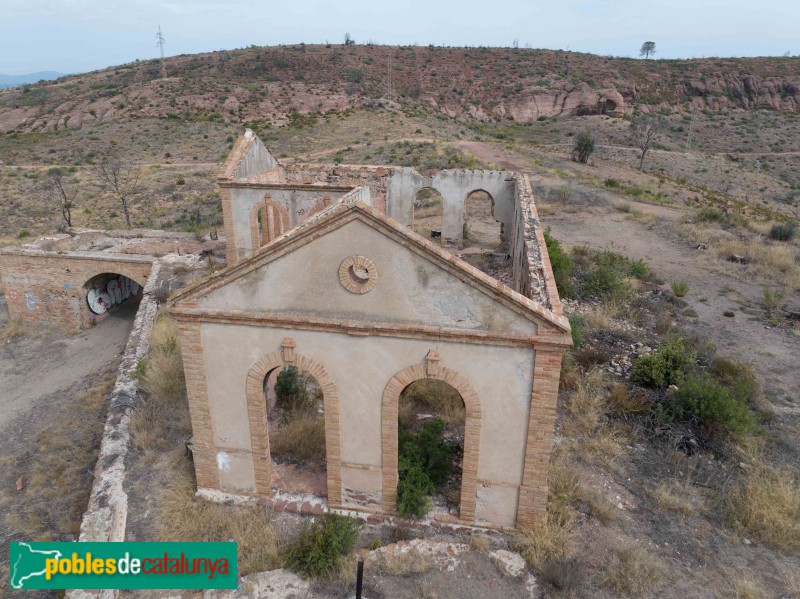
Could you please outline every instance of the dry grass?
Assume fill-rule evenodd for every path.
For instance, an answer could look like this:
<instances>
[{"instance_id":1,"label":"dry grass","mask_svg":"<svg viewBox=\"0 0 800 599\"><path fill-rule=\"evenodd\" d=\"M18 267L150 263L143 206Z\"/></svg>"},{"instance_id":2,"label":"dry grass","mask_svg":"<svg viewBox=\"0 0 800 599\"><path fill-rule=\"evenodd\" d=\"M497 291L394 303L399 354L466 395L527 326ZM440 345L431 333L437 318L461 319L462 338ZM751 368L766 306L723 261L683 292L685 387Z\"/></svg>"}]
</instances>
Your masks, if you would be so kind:
<instances>
[{"instance_id":1,"label":"dry grass","mask_svg":"<svg viewBox=\"0 0 800 599\"><path fill-rule=\"evenodd\" d=\"M779 551L788 553L800 551L800 482L791 470L784 468L775 468L762 464L757 464L741 482L728 490L724 498L725 513L730 523L736 528L746 532L756 540L771 546Z\"/></svg>"},{"instance_id":2,"label":"dry grass","mask_svg":"<svg viewBox=\"0 0 800 599\"><path fill-rule=\"evenodd\" d=\"M238 543L238 562L240 576L281 567L283 563L275 532L263 507L251 506L222 505L195 498L195 483L189 471L189 461L182 460L179 464L168 487L161 492L155 519L158 541L203 542L219 542L233 540Z\"/></svg>"},{"instance_id":3,"label":"dry grass","mask_svg":"<svg viewBox=\"0 0 800 599\"><path fill-rule=\"evenodd\" d=\"M758 582L739 576L732 581L730 588L723 591L722 597L733 599L761 599L765 597L760 588Z\"/></svg>"},{"instance_id":4,"label":"dry grass","mask_svg":"<svg viewBox=\"0 0 800 599\"><path fill-rule=\"evenodd\" d=\"M270 449L273 456L309 461L324 467L326 453L325 444L325 435L324 418L320 414L300 411L288 415L286 423L280 426L270 438Z\"/></svg>"},{"instance_id":5,"label":"dry grass","mask_svg":"<svg viewBox=\"0 0 800 599\"><path fill-rule=\"evenodd\" d=\"M752 275L756 281L764 279L779 281L783 284L795 289L800 288L800 263L797 249L791 245L783 243L769 243L757 238L748 240L734 239L721 240L715 247L716 258L727 262L728 257L732 255L744 256L750 263L741 267L747 275Z\"/></svg>"},{"instance_id":6,"label":"dry grass","mask_svg":"<svg viewBox=\"0 0 800 599\"><path fill-rule=\"evenodd\" d=\"M651 497L659 507L660 509L677 513L685 516L689 516L706 511L707 506L704 499L700 494L688 481L682 484L677 481L662 481L653 489L649 493Z\"/></svg>"},{"instance_id":7,"label":"dry grass","mask_svg":"<svg viewBox=\"0 0 800 599\"><path fill-rule=\"evenodd\" d=\"M443 381L432 379L422 379L411 384L402 392L400 400L400 421L407 424L418 411L428 411L434 416L442 420L446 426L452 426L464 423L466 414L464 403L459 393L451 386Z\"/></svg>"},{"instance_id":8,"label":"dry grass","mask_svg":"<svg viewBox=\"0 0 800 599\"><path fill-rule=\"evenodd\" d=\"M177 324L167 317L159 317L152 330L150 352L143 368L144 372L140 381L142 389L147 392L147 397L136 407L131 416L130 429L135 446L143 450L162 450L174 446L176 439L187 439L191 433L191 425L189 415L183 366L178 340Z\"/></svg>"},{"instance_id":9,"label":"dry grass","mask_svg":"<svg viewBox=\"0 0 800 599\"><path fill-rule=\"evenodd\" d=\"M629 310L623 302L610 300L595 306L590 307L582 313L588 328L598 330L613 330L617 328L617 324L613 321L627 318Z\"/></svg>"},{"instance_id":10,"label":"dry grass","mask_svg":"<svg viewBox=\"0 0 800 599\"><path fill-rule=\"evenodd\" d=\"M40 431L33 442L32 456L3 456L3 466L26 478L25 488L2 501L0 511L5 512L5 524L14 532L27 540L38 541L68 540L79 533L81 517L87 505L104 424L108 398L115 376L111 372L104 377L104 382L75 395L66 408L65 415Z\"/></svg>"},{"instance_id":11,"label":"dry grass","mask_svg":"<svg viewBox=\"0 0 800 599\"><path fill-rule=\"evenodd\" d=\"M475 534L469 537L469 545L472 550L482 553L487 553L491 547L489 539L484 535L479 534Z\"/></svg>"},{"instance_id":12,"label":"dry grass","mask_svg":"<svg viewBox=\"0 0 800 599\"><path fill-rule=\"evenodd\" d=\"M650 412L652 407L645 394L639 388L633 388L621 383L615 383L611 389L608 396L608 403L610 411L616 415L635 414L645 414Z\"/></svg>"},{"instance_id":13,"label":"dry grass","mask_svg":"<svg viewBox=\"0 0 800 599\"><path fill-rule=\"evenodd\" d=\"M608 412L608 403L609 381L605 373L600 368L592 368L584 376L577 379L575 388L566 405L568 418L564 426L564 433L570 436L581 434L587 435L596 430Z\"/></svg>"},{"instance_id":14,"label":"dry grass","mask_svg":"<svg viewBox=\"0 0 800 599\"><path fill-rule=\"evenodd\" d=\"M576 499L587 506L590 510L591 516L606 524L619 518L619 513L617 508L598 493L590 490L580 485L576 490Z\"/></svg>"},{"instance_id":15,"label":"dry grass","mask_svg":"<svg viewBox=\"0 0 800 599\"><path fill-rule=\"evenodd\" d=\"M549 471L549 499L547 509L547 519L544 525L533 532L525 535L517 549L530 564L540 570L551 560L565 560L571 557L574 550L573 545L574 532L573 527L577 514L572 505L577 499L579 491L578 474L574 467L570 466L559 451L552 461Z\"/></svg>"},{"instance_id":16,"label":"dry grass","mask_svg":"<svg viewBox=\"0 0 800 599\"><path fill-rule=\"evenodd\" d=\"M668 572L666 567L657 557L643 549L635 549L621 548L615 550L607 571L602 581L604 586L619 595L640 598L653 596L666 581Z\"/></svg>"},{"instance_id":17,"label":"dry grass","mask_svg":"<svg viewBox=\"0 0 800 599\"><path fill-rule=\"evenodd\" d=\"M375 564L378 570L388 575L403 576L415 573L421 573L426 571L433 567L434 563L432 558L423 554L418 550L414 548L407 551L399 552L381 551L375 560Z\"/></svg>"},{"instance_id":18,"label":"dry grass","mask_svg":"<svg viewBox=\"0 0 800 599\"><path fill-rule=\"evenodd\" d=\"M24 335L29 331L29 328L23 320L19 319L10 319L0 330L0 342L7 342Z\"/></svg>"},{"instance_id":19,"label":"dry grass","mask_svg":"<svg viewBox=\"0 0 800 599\"><path fill-rule=\"evenodd\" d=\"M584 438L578 443L577 452L583 462L589 464L598 464L620 473L627 447L631 442L631 430L621 425L602 427L592 434Z\"/></svg>"}]
</instances>

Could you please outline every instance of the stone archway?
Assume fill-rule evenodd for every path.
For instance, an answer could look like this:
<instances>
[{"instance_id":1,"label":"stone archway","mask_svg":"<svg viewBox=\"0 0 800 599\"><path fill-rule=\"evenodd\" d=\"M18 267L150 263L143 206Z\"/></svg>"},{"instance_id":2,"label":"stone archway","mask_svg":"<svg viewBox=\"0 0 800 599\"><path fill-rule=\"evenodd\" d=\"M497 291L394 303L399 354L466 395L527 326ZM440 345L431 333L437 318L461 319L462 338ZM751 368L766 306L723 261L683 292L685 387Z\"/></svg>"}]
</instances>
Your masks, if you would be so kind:
<instances>
[{"instance_id":1,"label":"stone archway","mask_svg":"<svg viewBox=\"0 0 800 599\"><path fill-rule=\"evenodd\" d=\"M341 451L338 390L332 377L323 364L310 357L295 351L296 343L292 338L285 338L281 344L281 350L266 355L256 362L250 369L247 376L247 394L248 416L255 478L256 494L261 498L267 498L272 494L271 479L271 459L268 434L267 407L263 392L263 382L268 373L276 368L284 366L293 366L313 376L319 384L322 391L324 408L328 499L329 507L341 507Z\"/></svg>"},{"instance_id":2,"label":"stone archway","mask_svg":"<svg viewBox=\"0 0 800 599\"><path fill-rule=\"evenodd\" d=\"M398 412L400 394L410 384L421 379L436 379L446 382L458 391L465 405L466 410L460 508L460 520L474 522L476 505L480 442L481 412L480 399L474 386L468 378L456 370L439 365L440 357L437 351L430 350L426 356L425 364L411 365L399 371L388 381L383 394L381 413L382 441L382 512L395 515L397 509L396 500L398 480Z\"/></svg>"},{"instance_id":3,"label":"stone archway","mask_svg":"<svg viewBox=\"0 0 800 599\"><path fill-rule=\"evenodd\" d=\"M250 210L250 225L252 250L256 251L262 246L282 235L290 229L290 220L288 212L285 206L272 200L270 194L266 194L262 203L254 204Z\"/></svg>"}]
</instances>

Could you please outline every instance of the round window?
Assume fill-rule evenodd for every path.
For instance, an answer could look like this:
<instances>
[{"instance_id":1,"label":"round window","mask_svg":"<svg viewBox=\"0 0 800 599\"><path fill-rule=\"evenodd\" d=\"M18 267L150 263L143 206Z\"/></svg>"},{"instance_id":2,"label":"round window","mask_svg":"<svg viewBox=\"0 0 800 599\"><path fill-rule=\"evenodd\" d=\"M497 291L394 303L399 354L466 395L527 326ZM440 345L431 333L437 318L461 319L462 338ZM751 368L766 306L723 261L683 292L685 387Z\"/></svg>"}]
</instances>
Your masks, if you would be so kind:
<instances>
[{"instance_id":1,"label":"round window","mask_svg":"<svg viewBox=\"0 0 800 599\"><path fill-rule=\"evenodd\" d=\"M370 259L363 256L355 255L357 256L351 256L342 261L339 268L339 277L342 284L347 290L353 293L362 294L367 292L374 288L377 282L378 276L378 271L376 266Z\"/></svg>"}]
</instances>

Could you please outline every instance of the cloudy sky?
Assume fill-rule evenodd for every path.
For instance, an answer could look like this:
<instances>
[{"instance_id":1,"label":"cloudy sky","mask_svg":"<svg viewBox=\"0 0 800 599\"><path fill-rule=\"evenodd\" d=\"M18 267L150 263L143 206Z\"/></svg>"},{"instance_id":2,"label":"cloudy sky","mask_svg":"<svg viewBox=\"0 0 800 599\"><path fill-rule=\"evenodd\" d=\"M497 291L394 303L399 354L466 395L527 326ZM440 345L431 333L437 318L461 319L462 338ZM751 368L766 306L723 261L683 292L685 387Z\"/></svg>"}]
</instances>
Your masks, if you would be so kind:
<instances>
[{"instance_id":1,"label":"cloudy sky","mask_svg":"<svg viewBox=\"0 0 800 599\"><path fill-rule=\"evenodd\" d=\"M161 25L168 55L263 45L330 42L341 43L347 31L359 43L370 40L384 44L413 44L510 46L515 38L521 47L562 49L618 56L637 56L642 41L656 41L658 57L675 58L800 54L800 0L529 0L406 0L398 1L311 0L0 0L0 73L16 74L45 70L80 72L157 56L155 33Z\"/></svg>"}]
</instances>

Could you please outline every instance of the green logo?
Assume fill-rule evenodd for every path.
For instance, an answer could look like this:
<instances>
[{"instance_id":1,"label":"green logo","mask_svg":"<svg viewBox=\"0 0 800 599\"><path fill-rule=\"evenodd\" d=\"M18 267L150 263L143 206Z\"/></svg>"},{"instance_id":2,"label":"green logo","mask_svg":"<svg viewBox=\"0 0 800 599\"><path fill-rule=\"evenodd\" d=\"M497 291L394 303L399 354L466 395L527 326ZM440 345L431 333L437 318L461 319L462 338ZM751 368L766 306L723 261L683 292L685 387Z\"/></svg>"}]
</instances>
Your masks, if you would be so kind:
<instances>
[{"instance_id":1,"label":"green logo","mask_svg":"<svg viewBox=\"0 0 800 599\"><path fill-rule=\"evenodd\" d=\"M10 589L233 589L237 587L237 546L235 542L207 543L104 543L99 542L73 543L32 543L20 542L10 544Z\"/></svg>"}]
</instances>

